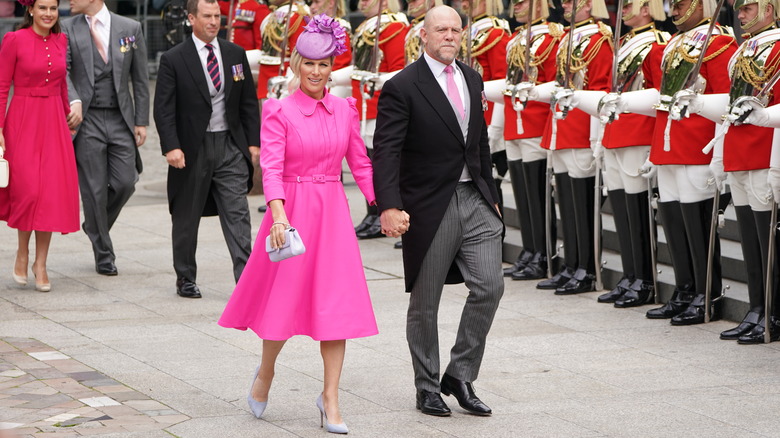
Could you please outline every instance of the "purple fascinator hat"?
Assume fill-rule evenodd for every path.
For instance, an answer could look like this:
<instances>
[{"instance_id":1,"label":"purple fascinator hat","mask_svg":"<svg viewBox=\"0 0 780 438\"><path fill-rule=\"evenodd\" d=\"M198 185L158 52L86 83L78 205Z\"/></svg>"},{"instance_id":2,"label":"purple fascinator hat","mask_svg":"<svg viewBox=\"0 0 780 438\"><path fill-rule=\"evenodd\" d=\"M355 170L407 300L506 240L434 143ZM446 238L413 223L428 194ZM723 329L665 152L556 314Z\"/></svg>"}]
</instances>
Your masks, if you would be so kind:
<instances>
[{"instance_id":1,"label":"purple fascinator hat","mask_svg":"<svg viewBox=\"0 0 780 438\"><path fill-rule=\"evenodd\" d=\"M318 60L340 55L348 49L345 44L347 35L344 29L337 20L324 14L320 14L311 18L306 17L307 24L304 28L303 32L299 37L296 44L296 49L301 56L308 59Z\"/></svg>"},{"instance_id":2,"label":"purple fascinator hat","mask_svg":"<svg viewBox=\"0 0 780 438\"><path fill-rule=\"evenodd\" d=\"M35 1L36 0L17 0L20 4L26 7L29 7L34 5Z\"/></svg>"}]
</instances>

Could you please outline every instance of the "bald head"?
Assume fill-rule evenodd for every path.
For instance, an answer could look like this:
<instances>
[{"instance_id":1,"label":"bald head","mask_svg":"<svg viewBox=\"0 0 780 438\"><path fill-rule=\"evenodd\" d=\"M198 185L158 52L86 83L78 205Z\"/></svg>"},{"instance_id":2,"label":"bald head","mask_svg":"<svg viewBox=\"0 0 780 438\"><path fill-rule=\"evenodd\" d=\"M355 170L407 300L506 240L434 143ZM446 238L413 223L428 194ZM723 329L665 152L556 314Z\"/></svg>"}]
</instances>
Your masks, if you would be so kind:
<instances>
[{"instance_id":1,"label":"bald head","mask_svg":"<svg viewBox=\"0 0 780 438\"><path fill-rule=\"evenodd\" d=\"M422 40L424 44L426 53L433 58L440 62L448 65L452 63L457 55L460 48L462 32L462 23L460 15L452 8L448 6L442 5L433 8L425 15L424 26L420 34Z\"/></svg>"}]
</instances>

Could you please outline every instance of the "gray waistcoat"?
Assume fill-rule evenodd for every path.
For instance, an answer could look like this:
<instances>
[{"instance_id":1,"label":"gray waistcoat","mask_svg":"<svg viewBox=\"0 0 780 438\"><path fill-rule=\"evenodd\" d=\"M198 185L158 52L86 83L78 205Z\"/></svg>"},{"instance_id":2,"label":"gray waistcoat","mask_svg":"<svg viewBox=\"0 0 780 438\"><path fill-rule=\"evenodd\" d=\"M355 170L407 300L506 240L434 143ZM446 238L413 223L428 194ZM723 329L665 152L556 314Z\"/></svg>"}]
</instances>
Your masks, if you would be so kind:
<instances>
[{"instance_id":1,"label":"gray waistcoat","mask_svg":"<svg viewBox=\"0 0 780 438\"><path fill-rule=\"evenodd\" d=\"M119 107L118 100L113 79L113 71L111 67L111 58L108 63L104 63L102 58L95 45L93 40L92 46L93 50L93 57L95 77L94 90L94 95L89 107L94 108L115 109ZM106 49L110 54L110 41L109 45Z\"/></svg>"}]
</instances>

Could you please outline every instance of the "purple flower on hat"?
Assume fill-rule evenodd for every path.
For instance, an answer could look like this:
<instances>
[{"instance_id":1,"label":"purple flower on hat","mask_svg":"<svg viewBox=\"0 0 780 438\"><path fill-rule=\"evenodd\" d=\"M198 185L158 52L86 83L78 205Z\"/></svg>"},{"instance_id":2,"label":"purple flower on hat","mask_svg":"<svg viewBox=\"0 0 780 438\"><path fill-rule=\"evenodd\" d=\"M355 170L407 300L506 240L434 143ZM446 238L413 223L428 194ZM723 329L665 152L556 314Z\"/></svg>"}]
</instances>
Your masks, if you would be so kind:
<instances>
[{"instance_id":1,"label":"purple flower on hat","mask_svg":"<svg viewBox=\"0 0 780 438\"><path fill-rule=\"evenodd\" d=\"M36 0L18 0L18 2L22 5L26 7L30 7L34 5L35 1Z\"/></svg>"},{"instance_id":2,"label":"purple flower on hat","mask_svg":"<svg viewBox=\"0 0 780 438\"><path fill-rule=\"evenodd\" d=\"M332 42L332 52L329 56L337 56L342 54L347 51L346 41L347 35L342 25L335 19L325 14L321 14L310 18L306 17L307 24L304 28L304 33L317 34L331 34ZM327 35L321 35L322 38Z\"/></svg>"}]
</instances>

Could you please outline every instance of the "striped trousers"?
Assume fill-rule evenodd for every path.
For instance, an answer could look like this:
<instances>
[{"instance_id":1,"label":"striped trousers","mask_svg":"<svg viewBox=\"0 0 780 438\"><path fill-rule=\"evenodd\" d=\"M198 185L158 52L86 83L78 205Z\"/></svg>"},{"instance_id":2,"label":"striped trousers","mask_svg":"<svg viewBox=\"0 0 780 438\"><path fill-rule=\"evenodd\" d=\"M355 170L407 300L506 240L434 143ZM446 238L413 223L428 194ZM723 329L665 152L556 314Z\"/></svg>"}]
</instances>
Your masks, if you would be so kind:
<instances>
[{"instance_id":1,"label":"striped trousers","mask_svg":"<svg viewBox=\"0 0 780 438\"><path fill-rule=\"evenodd\" d=\"M472 183L459 183L421 266L419 274L411 291L407 319L407 339L412 357L416 389L440 393L438 326L437 322L438 310L446 276L454 260L463 276L469 291L462 313L455 344L452 348L446 373L455 378L469 382L476 380L481 364L487 336L504 289L502 270L502 238L503 224Z\"/></svg>"}]
</instances>

